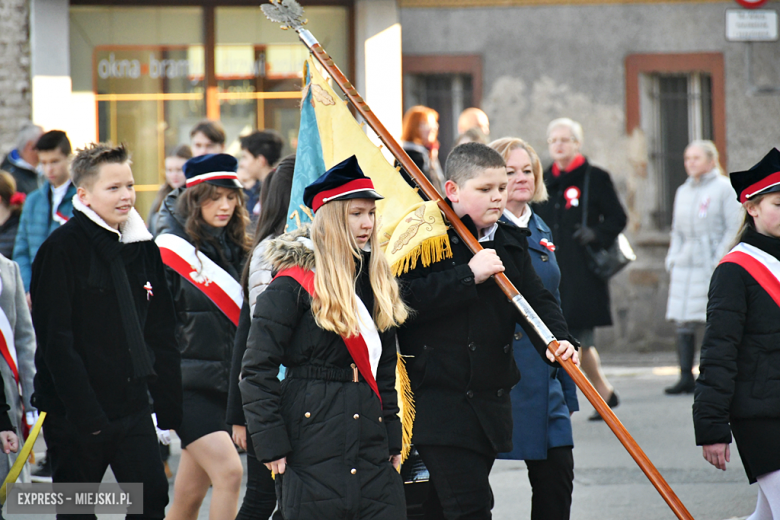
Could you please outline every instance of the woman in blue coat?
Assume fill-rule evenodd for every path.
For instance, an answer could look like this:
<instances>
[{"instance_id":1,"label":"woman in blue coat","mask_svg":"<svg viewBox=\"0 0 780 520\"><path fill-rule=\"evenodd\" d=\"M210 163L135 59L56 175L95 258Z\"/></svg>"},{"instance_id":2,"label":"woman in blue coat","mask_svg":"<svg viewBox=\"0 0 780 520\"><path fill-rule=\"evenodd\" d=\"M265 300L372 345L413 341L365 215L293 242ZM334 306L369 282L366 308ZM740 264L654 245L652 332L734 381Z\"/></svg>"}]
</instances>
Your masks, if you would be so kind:
<instances>
[{"instance_id":1,"label":"woman in blue coat","mask_svg":"<svg viewBox=\"0 0 780 520\"><path fill-rule=\"evenodd\" d=\"M522 375L520 382L511 392L513 424L513 451L498 456L504 459L525 460L533 492L531 520L569 520L573 482L573 439L570 415L579 409L575 385L566 372L547 365L542 361L522 328L517 326L513 344L515 358ZM506 162L509 179L507 207L501 220L529 230L528 244L533 266L547 289L560 301L558 287L561 275L555 257L551 231L542 219L531 210L529 203L542 201L547 198L541 163L533 148L522 140L515 138L502 138L488 145L501 153Z\"/></svg>"}]
</instances>

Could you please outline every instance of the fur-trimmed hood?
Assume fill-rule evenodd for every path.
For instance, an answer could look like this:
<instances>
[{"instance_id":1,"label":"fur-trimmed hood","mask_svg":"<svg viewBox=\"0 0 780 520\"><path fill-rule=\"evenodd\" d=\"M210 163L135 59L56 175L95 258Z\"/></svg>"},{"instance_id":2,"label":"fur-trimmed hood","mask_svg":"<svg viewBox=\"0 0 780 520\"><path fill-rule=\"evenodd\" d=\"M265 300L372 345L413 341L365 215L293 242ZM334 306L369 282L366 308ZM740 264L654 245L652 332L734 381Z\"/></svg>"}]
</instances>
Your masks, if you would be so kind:
<instances>
[{"instance_id":1,"label":"fur-trimmed hood","mask_svg":"<svg viewBox=\"0 0 780 520\"><path fill-rule=\"evenodd\" d=\"M310 237L310 225L304 225L296 230L280 235L269 242L265 252L265 259L271 266L273 272L278 272L282 270L297 266L307 270L313 270L315 267L315 258L312 243Z\"/></svg>"}]
</instances>

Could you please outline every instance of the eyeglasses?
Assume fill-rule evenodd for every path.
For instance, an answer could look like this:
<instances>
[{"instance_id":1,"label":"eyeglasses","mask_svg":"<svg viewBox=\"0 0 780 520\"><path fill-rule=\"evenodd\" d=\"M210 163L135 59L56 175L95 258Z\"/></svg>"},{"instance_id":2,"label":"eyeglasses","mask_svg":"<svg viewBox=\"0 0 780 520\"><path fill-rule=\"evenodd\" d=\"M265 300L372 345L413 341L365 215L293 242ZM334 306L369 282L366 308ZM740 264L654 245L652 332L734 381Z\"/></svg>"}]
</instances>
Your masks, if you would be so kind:
<instances>
[{"instance_id":1,"label":"eyeglasses","mask_svg":"<svg viewBox=\"0 0 780 520\"><path fill-rule=\"evenodd\" d=\"M574 139L570 138L548 138L547 141L548 144L557 144L555 143L567 144L575 141Z\"/></svg>"}]
</instances>

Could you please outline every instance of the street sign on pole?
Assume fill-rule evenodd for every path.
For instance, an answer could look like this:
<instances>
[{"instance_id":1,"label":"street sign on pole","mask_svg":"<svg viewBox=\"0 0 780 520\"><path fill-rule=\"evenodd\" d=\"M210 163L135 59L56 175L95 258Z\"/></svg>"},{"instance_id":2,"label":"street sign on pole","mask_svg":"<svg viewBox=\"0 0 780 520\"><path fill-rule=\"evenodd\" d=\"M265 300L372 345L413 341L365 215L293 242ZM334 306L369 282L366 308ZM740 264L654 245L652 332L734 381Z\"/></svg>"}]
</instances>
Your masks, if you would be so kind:
<instances>
[{"instance_id":1,"label":"street sign on pole","mask_svg":"<svg viewBox=\"0 0 780 520\"><path fill-rule=\"evenodd\" d=\"M771 9L757 10L727 9L726 14L726 39L729 41L761 41L765 42L778 40L778 20L777 11Z\"/></svg>"}]
</instances>

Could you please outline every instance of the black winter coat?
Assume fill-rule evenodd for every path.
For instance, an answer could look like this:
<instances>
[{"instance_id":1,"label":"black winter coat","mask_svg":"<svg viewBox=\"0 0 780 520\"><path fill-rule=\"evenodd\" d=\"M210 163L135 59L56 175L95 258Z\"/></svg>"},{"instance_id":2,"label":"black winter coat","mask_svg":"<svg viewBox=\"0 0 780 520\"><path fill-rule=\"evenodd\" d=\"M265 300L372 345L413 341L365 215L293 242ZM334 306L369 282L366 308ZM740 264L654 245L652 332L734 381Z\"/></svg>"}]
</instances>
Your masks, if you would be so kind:
<instances>
[{"instance_id":1,"label":"black winter coat","mask_svg":"<svg viewBox=\"0 0 780 520\"><path fill-rule=\"evenodd\" d=\"M169 288L173 298L176 315L176 335L181 353L182 384L184 390L217 392L227 394L233 347L237 326L201 291L175 271L166 266L165 270ZM240 246L228 241L215 229L214 240L203 244L199 250L235 279L239 280L245 253ZM157 235L170 233L192 242L184 230L185 218L176 213L176 203L184 188L172 191L164 201L159 213L157 224Z\"/></svg>"},{"instance_id":2,"label":"black winter coat","mask_svg":"<svg viewBox=\"0 0 780 520\"><path fill-rule=\"evenodd\" d=\"M14 150L6 156L0 165L0 169L9 172L14 178L16 182L16 191L21 193L28 194L40 188L41 180L36 171L30 170L13 160L12 154L18 153Z\"/></svg>"},{"instance_id":3,"label":"black winter coat","mask_svg":"<svg viewBox=\"0 0 780 520\"><path fill-rule=\"evenodd\" d=\"M318 327L311 311L311 296L291 277L276 278L258 297L243 365L240 386L248 430L259 461L268 462L287 456L287 470L281 477L277 475L277 498L285 520L321 518L360 519L406 519L403 482L389 461L389 455L401 453L401 432L395 387L396 349L393 329L380 334L382 350L376 377L382 404L362 377L359 383L351 382L351 357L341 336ZM297 264L309 270L314 266L313 252L295 238L306 230L299 230L279 237L269 244L274 272ZM366 269L362 270L356 285L357 293L371 313L373 308L373 297ZM287 378L280 382L277 377L280 363L287 367ZM295 376L296 369L318 372L306 378Z\"/></svg>"},{"instance_id":4,"label":"black winter coat","mask_svg":"<svg viewBox=\"0 0 780 520\"><path fill-rule=\"evenodd\" d=\"M109 422L149 408L149 392L153 398L160 428L178 429L182 416L182 401L180 359L174 332L175 321L171 296L167 288L159 250L151 239L140 216L133 214L123 230L123 239L145 234L148 239L122 244L122 254L136 309L157 377L149 381L132 378L132 364L116 293L111 278L109 264L98 255L99 242L95 239L118 241L117 234L101 227L80 211L75 211L73 218L52 233L39 249L32 267L31 297L33 302L32 315L37 337L35 392L32 398L34 406L40 410L66 417L82 434L106 429ZM149 296L145 287L148 281L154 294Z\"/></svg>"},{"instance_id":5,"label":"black winter coat","mask_svg":"<svg viewBox=\"0 0 780 520\"><path fill-rule=\"evenodd\" d=\"M608 283L595 276L587 267L585 248L572 236L582 224L582 197L586 168L591 167L588 209L588 226L592 228L596 235L595 245L605 248L610 247L627 224L627 216L619 200L609 174L600 168L593 166L586 160L584 164L570 172L554 177L550 166L544 173L544 180L550 196L546 202L534 205L534 210L550 227L556 247L556 255L561 272L560 291L562 309L569 327L573 329L587 329L612 324Z\"/></svg>"},{"instance_id":6,"label":"black winter coat","mask_svg":"<svg viewBox=\"0 0 780 520\"><path fill-rule=\"evenodd\" d=\"M467 448L491 455L512 450L512 424L510 390L519 380L520 374L513 355L512 343L516 322L524 327L545 362L545 345L524 321L492 278L477 286L468 263L473 255L452 229L448 233L454 257L422 268L422 264L400 277L405 300L416 313L398 331L401 353L415 358L406 360L414 396L416 413L412 441L419 445L443 445ZM481 243L484 248L494 248L505 266L505 273L556 336L577 343L570 336L556 300L544 287L530 261L525 231L500 221L494 241ZM471 219L467 216L461 219L477 236Z\"/></svg>"},{"instance_id":7,"label":"black winter coat","mask_svg":"<svg viewBox=\"0 0 780 520\"><path fill-rule=\"evenodd\" d=\"M730 419L780 419L780 308L763 287L742 267L734 263L722 263L714 271L710 285L706 328L701 353L700 374L695 387L693 414L697 445L706 445L731 442ZM751 229L742 240L780 259L780 239L762 235Z\"/></svg>"}]
</instances>

